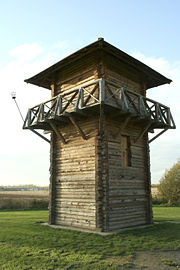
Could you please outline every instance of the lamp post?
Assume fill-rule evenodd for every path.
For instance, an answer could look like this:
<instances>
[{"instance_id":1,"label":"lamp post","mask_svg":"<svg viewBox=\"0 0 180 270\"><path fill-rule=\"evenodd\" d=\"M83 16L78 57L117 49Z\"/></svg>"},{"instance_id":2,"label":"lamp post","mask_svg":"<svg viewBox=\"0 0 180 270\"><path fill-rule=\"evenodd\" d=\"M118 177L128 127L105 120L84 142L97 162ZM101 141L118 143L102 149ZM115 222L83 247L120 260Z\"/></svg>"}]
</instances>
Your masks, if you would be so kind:
<instances>
[{"instance_id":1,"label":"lamp post","mask_svg":"<svg viewBox=\"0 0 180 270\"><path fill-rule=\"evenodd\" d=\"M15 103L17 108L18 108L18 110L23 121L24 124L25 121L18 105L16 101L16 92L12 91L14 92L11 92L11 96ZM31 128L28 129L46 141L50 143L50 140L49 140L45 137L36 131Z\"/></svg>"},{"instance_id":2,"label":"lamp post","mask_svg":"<svg viewBox=\"0 0 180 270\"><path fill-rule=\"evenodd\" d=\"M18 108L18 110L23 121L24 123L24 119L19 107L16 101L16 92L12 91L14 92L11 92L11 96L15 103L17 108Z\"/></svg>"}]
</instances>

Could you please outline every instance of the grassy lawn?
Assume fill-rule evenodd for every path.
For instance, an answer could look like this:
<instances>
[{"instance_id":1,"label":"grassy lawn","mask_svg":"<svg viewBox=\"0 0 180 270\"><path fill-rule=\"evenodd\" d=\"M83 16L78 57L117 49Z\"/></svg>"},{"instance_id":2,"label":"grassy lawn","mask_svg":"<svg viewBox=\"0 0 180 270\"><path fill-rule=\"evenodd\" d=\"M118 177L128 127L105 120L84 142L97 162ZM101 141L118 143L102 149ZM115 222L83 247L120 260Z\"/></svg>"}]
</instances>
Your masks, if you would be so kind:
<instances>
[{"instance_id":1,"label":"grassy lawn","mask_svg":"<svg viewBox=\"0 0 180 270\"><path fill-rule=\"evenodd\" d=\"M172 250L180 250L180 224L170 223L156 223L152 226L142 229L136 229L128 231L124 231L110 235L104 236L88 233L58 229L53 229L46 226L42 226L39 222L47 222L48 215L48 211L0 211L0 270L21 269L36 269L40 270L53 269L96 269L100 270L115 269L128 269L121 265L114 259L123 256L133 256L135 251ZM155 221L170 220L180 220L180 207L154 207Z\"/></svg>"},{"instance_id":2,"label":"grassy lawn","mask_svg":"<svg viewBox=\"0 0 180 270\"><path fill-rule=\"evenodd\" d=\"M155 206L153 209L154 217L154 221L180 221L180 207L165 207Z\"/></svg>"}]
</instances>

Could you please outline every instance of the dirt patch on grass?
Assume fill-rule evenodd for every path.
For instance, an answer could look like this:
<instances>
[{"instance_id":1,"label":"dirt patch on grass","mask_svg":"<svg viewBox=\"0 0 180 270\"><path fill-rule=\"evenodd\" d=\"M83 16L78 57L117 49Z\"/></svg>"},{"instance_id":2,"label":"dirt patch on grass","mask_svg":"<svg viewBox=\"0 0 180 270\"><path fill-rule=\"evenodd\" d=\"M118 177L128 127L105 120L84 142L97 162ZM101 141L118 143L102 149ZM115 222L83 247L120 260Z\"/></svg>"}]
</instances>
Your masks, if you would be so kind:
<instances>
[{"instance_id":1,"label":"dirt patch on grass","mask_svg":"<svg viewBox=\"0 0 180 270\"><path fill-rule=\"evenodd\" d=\"M156 269L161 270L176 269L180 269L180 251L168 251L164 252L137 252L135 258L134 263L140 267L142 267L139 269L147 269L152 270Z\"/></svg>"},{"instance_id":2,"label":"dirt patch on grass","mask_svg":"<svg viewBox=\"0 0 180 270\"><path fill-rule=\"evenodd\" d=\"M107 259L110 263L114 264L114 263L119 265L119 269L136 269L141 270L145 269L150 270L175 270L180 269L180 251L166 251L162 252L158 251L153 252L147 251L143 251L141 252L137 252L133 255L127 256L122 256L110 257Z\"/></svg>"}]
</instances>

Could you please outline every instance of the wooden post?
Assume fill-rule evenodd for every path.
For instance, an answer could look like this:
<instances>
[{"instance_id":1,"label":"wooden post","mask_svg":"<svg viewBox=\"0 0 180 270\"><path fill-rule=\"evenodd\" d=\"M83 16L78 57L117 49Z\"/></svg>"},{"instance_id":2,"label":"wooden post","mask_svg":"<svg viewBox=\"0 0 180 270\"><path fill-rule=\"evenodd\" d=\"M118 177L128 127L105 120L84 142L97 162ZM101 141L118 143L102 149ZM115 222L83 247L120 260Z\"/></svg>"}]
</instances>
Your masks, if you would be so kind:
<instances>
[{"instance_id":1,"label":"wooden post","mask_svg":"<svg viewBox=\"0 0 180 270\"><path fill-rule=\"evenodd\" d=\"M60 115L62 111L62 98L60 95L57 99L57 101L54 113L56 115L54 116L59 115Z\"/></svg>"},{"instance_id":2,"label":"wooden post","mask_svg":"<svg viewBox=\"0 0 180 270\"><path fill-rule=\"evenodd\" d=\"M152 224L153 222L152 202L151 186L151 182L150 165L150 159L148 139L148 134L145 134L144 137L145 148L144 149L144 157L146 161L145 164L145 190L147 195L146 202L146 216L147 224Z\"/></svg>"},{"instance_id":3,"label":"wooden post","mask_svg":"<svg viewBox=\"0 0 180 270\"><path fill-rule=\"evenodd\" d=\"M51 135L50 152L50 177L49 194L49 224L55 224L55 206L56 188L56 182L55 184L56 178L56 166L55 162L56 154L56 148L54 143L55 137L55 135L52 131Z\"/></svg>"},{"instance_id":4,"label":"wooden post","mask_svg":"<svg viewBox=\"0 0 180 270\"><path fill-rule=\"evenodd\" d=\"M56 94L55 93L55 83L53 83L50 85L51 89L51 95L52 99Z\"/></svg>"},{"instance_id":5,"label":"wooden post","mask_svg":"<svg viewBox=\"0 0 180 270\"><path fill-rule=\"evenodd\" d=\"M124 88L122 86L121 89L121 96L122 106L123 110L128 111L129 107L128 106L127 100L125 94Z\"/></svg>"},{"instance_id":6,"label":"wooden post","mask_svg":"<svg viewBox=\"0 0 180 270\"><path fill-rule=\"evenodd\" d=\"M105 100L105 80L104 79L100 79L99 84L99 99L101 104L103 104Z\"/></svg>"}]
</instances>

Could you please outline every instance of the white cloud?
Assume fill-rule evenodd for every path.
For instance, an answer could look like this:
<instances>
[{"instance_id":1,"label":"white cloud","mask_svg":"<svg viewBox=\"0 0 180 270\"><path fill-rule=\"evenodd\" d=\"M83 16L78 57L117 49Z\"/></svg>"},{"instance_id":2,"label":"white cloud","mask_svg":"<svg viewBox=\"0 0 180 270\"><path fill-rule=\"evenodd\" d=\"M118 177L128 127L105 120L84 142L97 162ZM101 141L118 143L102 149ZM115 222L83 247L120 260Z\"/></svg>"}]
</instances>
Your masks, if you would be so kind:
<instances>
[{"instance_id":1,"label":"white cloud","mask_svg":"<svg viewBox=\"0 0 180 270\"><path fill-rule=\"evenodd\" d=\"M140 53L134 53L133 56L162 74L163 75L169 78L173 81L170 85L165 85L147 90L147 96L171 108L172 115L176 124L176 130L169 130L150 144L151 156L151 166L152 182L157 183L160 179L165 171L165 169L169 169L180 157L180 108L179 104L180 96L180 61L170 62L162 58L152 57L147 57Z\"/></svg>"},{"instance_id":2,"label":"white cloud","mask_svg":"<svg viewBox=\"0 0 180 270\"><path fill-rule=\"evenodd\" d=\"M24 62L32 60L38 56L43 52L43 48L37 44L33 43L35 44L25 44L18 46L15 48L14 48L8 52L10 56L14 57L17 60L23 61Z\"/></svg>"}]
</instances>

